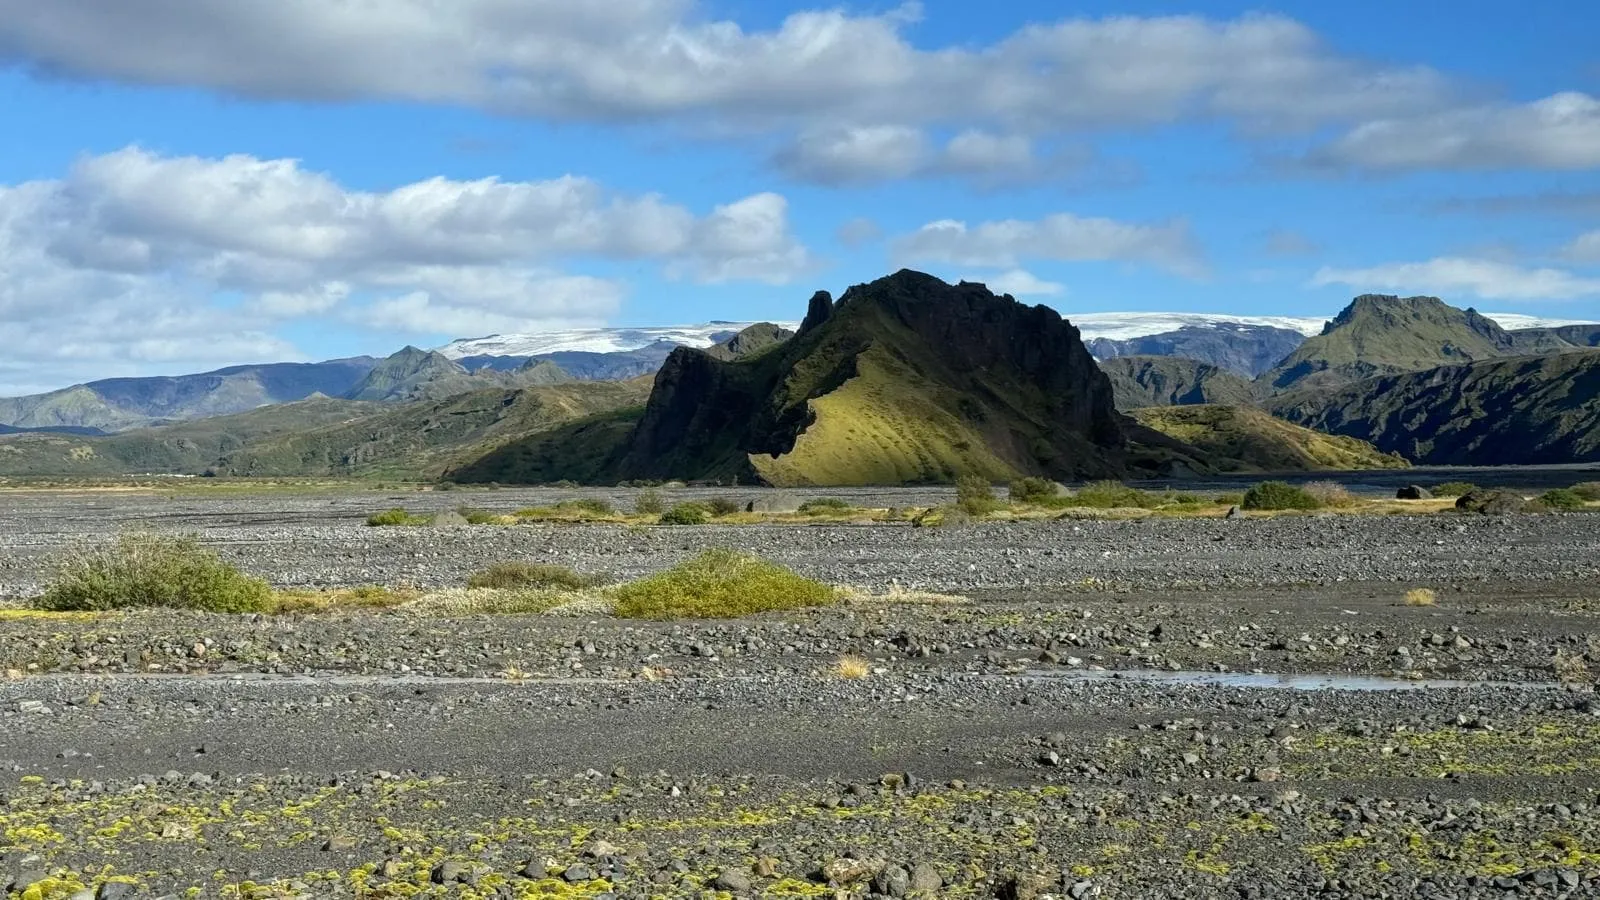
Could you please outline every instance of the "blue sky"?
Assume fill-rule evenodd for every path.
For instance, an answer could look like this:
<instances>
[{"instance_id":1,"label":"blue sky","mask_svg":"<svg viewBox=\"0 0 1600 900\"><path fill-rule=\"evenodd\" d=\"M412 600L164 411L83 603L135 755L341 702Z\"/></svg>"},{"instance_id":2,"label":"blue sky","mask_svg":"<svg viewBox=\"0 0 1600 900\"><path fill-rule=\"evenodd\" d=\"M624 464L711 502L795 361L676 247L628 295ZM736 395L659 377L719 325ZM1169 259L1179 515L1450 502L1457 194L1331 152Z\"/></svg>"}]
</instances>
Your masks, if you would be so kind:
<instances>
[{"instance_id":1,"label":"blue sky","mask_svg":"<svg viewBox=\"0 0 1600 900\"><path fill-rule=\"evenodd\" d=\"M758 2L504 0L222 3L185 0L0 0L0 342L0 394L112 375L174 373L233 363L374 353L478 334L565 326L797 318L813 289L841 290L904 266L979 280L1066 313L1129 310L1330 316L1358 292L1433 293L1464 307L1574 319L1600 317L1600 12L1578 0L1436 3L954 3L822 5Z\"/></svg>"}]
</instances>

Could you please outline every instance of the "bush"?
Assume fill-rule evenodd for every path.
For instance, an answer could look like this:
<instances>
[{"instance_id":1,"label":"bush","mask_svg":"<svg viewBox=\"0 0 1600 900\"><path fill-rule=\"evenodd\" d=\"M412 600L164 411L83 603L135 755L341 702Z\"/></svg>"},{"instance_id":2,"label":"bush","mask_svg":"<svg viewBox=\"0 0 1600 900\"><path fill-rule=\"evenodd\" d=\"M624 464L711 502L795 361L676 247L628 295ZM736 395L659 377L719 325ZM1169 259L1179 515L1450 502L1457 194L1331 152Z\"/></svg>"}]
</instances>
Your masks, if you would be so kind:
<instances>
[{"instance_id":1,"label":"bush","mask_svg":"<svg viewBox=\"0 0 1600 900\"><path fill-rule=\"evenodd\" d=\"M467 584L469 588L517 589L538 588L555 588L577 590L589 586L591 581L571 569L563 566L522 562L502 562L494 565L469 577Z\"/></svg>"},{"instance_id":2,"label":"bush","mask_svg":"<svg viewBox=\"0 0 1600 900\"><path fill-rule=\"evenodd\" d=\"M367 525L371 527L406 526L420 526L428 524L429 517L410 514L404 507L397 507L381 512L370 515L366 521Z\"/></svg>"},{"instance_id":3,"label":"bush","mask_svg":"<svg viewBox=\"0 0 1600 900\"><path fill-rule=\"evenodd\" d=\"M1248 510L1313 510L1319 508L1319 501L1304 489L1279 481L1261 482L1250 488L1243 497L1242 508Z\"/></svg>"},{"instance_id":4,"label":"bush","mask_svg":"<svg viewBox=\"0 0 1600 900\"><path fill-rule=\"evenodd\" d=\"M1156 501L1144 492L1115 481L1101 481L1085 484L1074 496L1071 506L1108 509L1113 508L1149 508L1156 505Z\"/></svg>"},{"instance_id":5,"label":"bush","mask_svg":"<svg viewBox=\"0 0 1600 900\"><path fill-rule=\"evenodd\" d=\"M1015 503L1026 504L1034 504L1054 499L1060 495L1060 486L1051 479L1039 477L1025 477L1011 482L1008 491L1010 500Z\"/></svg>"},{"instance_id":6,"label":"bush","mask_svg":"<svg viewBox=\"0 0 1600 900\"><path fill-rule=\"evenodd\" d=\"M1584 482L1572 486L1571 491L1582 499L1588 502L1600 501L1600 482Z\"/></svg>"},{"instance_id":7,"label":"bush","mask_svg":"<svg viewBox=\"0 0 1600 900\"><path fill-rule=\"evenodd\" d=\"M1356 504L1356 499L1346 487L1337 482L1324 480L1309 483L1304 486L1303 490L1314 498L1320 505L1337 508L1350 507Z\"/></svg>"},{"instance_id":8,"label":"bush","mask_svg":"<svg viewBox=\"0 0 1600 900\"><path fill-rule=\"evenodd\" d=\"M561 501L555 507L557 512L569 515L607 517L616 515L616 511L612 504L604 500L595 498L586 498Z\"/></svg>"},{"instance_id":9,"label":"bush","mask_svg":"<svg viewBox=\"0 0 1600 900\"><path fill-rule=\"evenodd\" d=\"M635 500L634 509L635 513L641 515L660 515L666 511L666 503L661 493L653 488L648 488L640 491Z\"/></svg>"},{"instance_id":10,"label":"bush","mask_svg":"<svg viewBox=\"0 0 1600 900\"><path fill-rule=\"evenodd\" d=\"M1447 482L1434 487L1430 490L1436 498L1445 499L1456 498L1479 490L1477 485L1467 482Z\"/></svg>"},{"instance_id":11,"label":"bush","mask_svg":"<svg viewBox=\"0 0 1600 900\"><path fill-rule=\"evenodd\" d=\"M710 499L706 504L712 516L717 517L722 517L738 513L743 511L743 505L731 498L719 496Z\"/></svg>"},{"instance_id":12,"label":"bush","mask_svg":"<svg viewBox=\"0 0 1600 900\"><path fill-rule=\"evenodd\" d=\"M1565 511L1582 510L1585 506L1585 500L1573 490L1567 489L1554 489L1543 494L1535 501L1540 505L1550 510Z\"/></svg>"},{"instance_id":13,"label":"bush","mask_svg":"<svg viewBox=\"0 0 1600 900\"><path fill-rule=\"evenodd\" d=\"M656 620L681 619L732 618L763 612L828 605L836 601L836 592L831 587L754 556L721 549L709 551L658 574L623 585L616 592L615 616Z\"/></svg>"},{"instance_id":14,"label":"bush","mask_svg":"<svg viewBox=\"0 0 1600 900\"><path fill-rule=\"evenodd\" d=\"M957 493L957 504L971 516L982 516L997 510L1000 504L993 494L992 485L986 478L976 475L965 475L958 478L956 483Z\"/></svg>"},{"instance_id":15,"label":"bush","mask_svg":"<svg viewBox=\"0 0 1600 900\"><path fill-rule=\"evenodd\" d=\"M482 525L495 524L500 518L498 514L485 510L463 506L457 508L456 512L460 515L471 525Z\"/></svg>"},{"instance_id":16,"label":"bush","mask_svg":"<svg viewBox=\"0 0 1600 900\"><path fill-rule=\"evenodd\" d=\"M61 566L54 580L37 603L40 608L57 611L97 611L139 607L162 607L230 613L265 612L271 608L272 592L265 581L244 575L192 536L168 536L138 533L122 535L113 545L74 555Z\"/></svg>"},{"instance_id":17,"label":"bush","mask_svg":"<svg viewBox=\"0 0 1600 900\"><path fill-rule=\"evenodd\" d=\"M840 498L826 497L806 500L799 506L798 510L801 514L810 515L822 515L847 512L853 508L851 504Z\"/></svg>"},{"instance_id":18,"label":"bush","mask_svg":"<svg viewBox=\"0 0 1600 900\"><path fill-rule=\"evenodd\" d=\"M672 526L695 526L707 524L709 516L709 510L702 504L690 502L678 504L661 514L658 524Z\"/></svg>"},{"instance_id":19,"label":"bush","mask_svg":"<svg viewBox=\"0 0 1600 900\"><path fill-rule=\"evenodd\" d=\"M1431 607L1437 604L1437 595L1435 591L1429 588L1417 588L1407 591L1404 597L1405 606L1416 607Z\"/></svg>"},{"instance_id":20,"label":"bush","mask_svg":"<svg viewBox=\"0 0 1600 900\"><path fill-rule=\"evenodd\" d=\"M1161 497L1161 503L1183 507L1193 507L1207 505L1209 501L1195 494L1170 491Z\"/></svg>"}]
</instances>

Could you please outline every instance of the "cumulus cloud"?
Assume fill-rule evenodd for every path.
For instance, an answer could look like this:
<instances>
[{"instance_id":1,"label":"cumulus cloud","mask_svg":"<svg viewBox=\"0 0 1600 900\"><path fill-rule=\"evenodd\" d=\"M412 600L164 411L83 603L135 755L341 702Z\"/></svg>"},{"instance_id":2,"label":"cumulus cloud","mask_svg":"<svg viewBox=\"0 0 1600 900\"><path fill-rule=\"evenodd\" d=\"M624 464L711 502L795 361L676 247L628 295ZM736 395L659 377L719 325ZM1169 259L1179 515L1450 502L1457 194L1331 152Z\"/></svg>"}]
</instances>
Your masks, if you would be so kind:
<instances>
[{"instance_id":1,"label":"cumulus cloud","mask_svg":"<svg viewBox=\"0 0 1600 900\"><path fill-rule=\"evenodd\" d=\"M360 99L448 104L555 120L710 123L729 133L777 134L793 141L776 159L795 173L838 182L917 171L927 128L961 133L941 153L953 167L991 168L1019 159L1027 140L1100 128L1218 120L1252 131L1293 130L1400 117L1436 110L1452 90L1445 78L1425 67L1388 65L1339 53L1305 25L1284 16L1255 14L1224 20L1196 16L1076 18L1028 25L987 45L915 46L902 31L921 14L915 3L878 15L856 15L838 9L797 11L772 28L746 29L735 21L708 19L693 0L624 0L594 5L555 0L370 0L361 4L290 0L267 3L197 3L185 0L0 0L0 61L61 75L157 85L195 86L246 96L332 102Z\"/></svg>"},{"instance_id":2,"label":"cumulus cloud","mask_svg":"<svg viewBox=\"0 0 1600 900\"><path fill-rule=\"evenodd\" d=\"M563 273L560 265L574 257L650 264L701 283L749 280L780 284L811 268L810 255L790 231L784 197L763 193L720 206L701 216L654 195L621 196L581 177L535 182L429 179L382 192L354 191L291 160L264 160L242 155L213 159L163 156L132 148L79 161L63 178L0 187L0 343L38 372L51 365L62 380L122 373L160 364L166 369L300 357L273 329L294 318L333 315L367 326L417 334L462 333L600 322L618 308L625 288L614 280ZM243 298L225 307L213 299L223 292Z\"/></svg>"},{"instance_id":3,"label":"cumulus cloud","mask_svg":"<svg viewBox=\"0 0 1600 900\"><path fill-rule=\"evenodd\" d=\"M1580 92L1563 92L1525 105L1502 104L1451 110L1428 115L1383 118L1365 122L1311 155L1311 161L1319 166L1386 171L1523 169L1569 171L1600 168L1600 99Z\"/></svg>"},{"instance_id":4,"label":"cumulus cloud","mask_svg":"<svg viewBox=\"0 0 1600 900\"><path fill-rule=\"evenodd\" d=\"M1040 296L1058 296L1066 292L1064 285L1042 279L1025 270L1013 269L987 277L967 277L962 280L985 283L988 288L998 294L1009 294L1017 297Z\"/></svg>"},{"instance_id":5,"label":"cumulus cloud","mask_svg":"<svg viewBox=\"0 0 1600 900\"><path fill-rule=\"evenodd\" d=\"M1432 294L1447 298L1463 295L1480 299L1514 301L1567 300L1600 295L1600 279L1582 277L1557 268L1529 268L1502 261L1455 257L1442 257L1420 262L1395 263L1362 269L1321 268L1311 279L1312 286L1345 285L1360 291L1385 291Z\"/></svg>"},{"instance_id":6,"label":"cumulus cloud","mask_svg":"<svg viewBox=\"0 0 1600 900\"><path fill-rule=\"evenodd\" d=\"M1586 233L1579 236L1562 248L1560 255L1565 259L1575 263L1584 264L1600 264L1600 229Z\"/></svg>"},{"instance_id":7,"label":"cumulus cloud","mask_svg":"<svg viewBox=\"0 0 1600 900\"><path fill-rule=\"evenodd\" d=\"M1035 221L1011 220L987 222L972 226L957 220L934 221L894 241L894 255L905 262L929 262L965 266L1006 269L1015 268L1025 260L1070 261L1119 261L1151 264L1183 275L1196 276L1204 271L1202 255L1184 221L1153 225L1129 223L1103 218L1086 218L1062 213Z\"/></svg>"}]
</instances>

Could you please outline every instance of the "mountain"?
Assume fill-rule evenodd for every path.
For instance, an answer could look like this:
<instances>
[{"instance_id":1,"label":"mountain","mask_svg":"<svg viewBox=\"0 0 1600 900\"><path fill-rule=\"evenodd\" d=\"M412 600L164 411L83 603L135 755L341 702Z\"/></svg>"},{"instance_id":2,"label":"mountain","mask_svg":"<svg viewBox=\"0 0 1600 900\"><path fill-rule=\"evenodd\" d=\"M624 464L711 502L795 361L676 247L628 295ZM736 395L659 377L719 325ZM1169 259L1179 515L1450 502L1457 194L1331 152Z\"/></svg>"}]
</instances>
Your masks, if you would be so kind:
<instances>
[{"instance_id":1,"label":"mountain","mask_svg":"<svg viewBox=\"0 0 1600 900\"><path fill-rule=\"evenodd\" d=\"M296 401L318 393L339 397L352 389L378 362L370 357L359 357L315 363L287 363L230 367L206 373L169 377L119 378L96 381L40 395L0 399L0 423L22 428L89 428L111 432L245 411L266 405Z\"/></svg>"},{"instance_id":2,"label":"mountain","mask_svg":"<svg viewBox=\"0 0 1600 900\"><path fill-rule=\"evenodd\" d=\"M1298 348L1306 337L1301 331L1273 326L1221 322L1210 325L1187 325L1173 331L1125 340L1098 338L1087 341L1088 350L1100 360L1131 356L1179 357L1199 361L1252 379L1270 369Z\"/></svg>"},{"instance_id":3,"label":"mountain","mask_svg":"<svg viewBox=\"0 0 1600 900\"><path fill-rule=\"evenodd\" d=\"M1327 321L1325 317L1251 316L1207 313L1137 312L1068 312L1068 317L1086 343L1098 340L1126 341L1174 332L1189 328L1208 329L1231 326L1264 327L1295 332L1305 337L1317 334Z\"/></svg>"},{"instance_id":4,"label":"mountain","mask_svg":"<svg viewBox=\"0 0 1600 900\"><path fill-rule=\"evenodd\" d=\"M1100 367L1110 379L1117 409L1125 411L1145 407L1205 404L1252 404L1255 400L1255 387L1244 378L1216 366L1183 358L1159 356L1126 356L1100 361Z\"/></svg>"},{"instance_id":5,"label":"mountain","mask_svg":"<svg viewBox=\"0 0 1600 900\"><path fill-rule=\"evenodd\" d=\"M514 379L524 386L536 386L568 383L575 380L557 364L547 359L532 359L514 372Z\"/></svg>"},{"instance_id":6,"label":"mountain","mask_svg":"<svg viewBox=\"0 0 1600 900\"><path fill-rule=\"evenodd\" d=\"M1286 422L1249 406L1199 405L1136 409L1132 415L1138 422L1200 450L1211 465L1224 472L1281 472L1405 468L1410 464L1398 455L1383 453L1365 441L1350 437L1330 435Z\"/></svg>"},{"instance_id":7,"label":"mountain","mask_svg":"<svg viewBox=\"0 0 1600 900\"><path fill-rule=\"evenodd\" d=\"M1385 295L1361 295L1348 306L1316 336L1311 338L1261 378L1274 390L1335 387L1371 377L1506 356L1559 351L1569 345L1542 332L1509 332L1474 309L1459 310L1434 297L1400 297Z\"/></svg>"},{"instance_id":8,"label":"mountain","mask_svg":"<svg viewBox=\"0 0 1600 900\"><path fill-rule=\"evenodd\" d=\"M1414 462L1431 465L1493 465L1566 463L1600 461L1600 351L1575 351L1558 354L1490 360L1364 380L1331 393L1305 392L1280 397L1272 403L1273 412L1290 421L1323 431L1367 440L1385 452L1398 452Z\"/></svg>"},{"instance_id":9,"label":"mountain","mask_svg":"<svg viewBox=\"0 0 1600 900\"><path fill-rule=\"evenodd\" d=\"M347 399L378 402L403 401L441 396L470 390L472 375L455 361L437 352L408 346L378 363L363 380L346 394Z\"/></svg>"},{"instance_id":10,"label":"mountain","mask_svg":"<svg viewBox=\"0 0 1600 900\"><path fill-rule=\"evenodd\" d=\"M763 352L786 341L794 336L794 331L772 323L759 323L747 327L725 341L705 349L708 354L718 359L726 361L755 355Z\"/></svg>"},{"instance_id":11,"label":"mountain","mask_svg":"<svg viewBox=\"0 0 1600 900\"><path fill-rule=\"evenodd\" d=\"M679 344L662 341L635 350L608 352L560 351L532 356L479 356L463 357L457 360L463 367L476 374L489 370L496 371L513 371L532 362L548 362L557 366L571 378L582 381L606 381L625 380L655 373Z\"/></svg>"},{"instance_id":12,"label":"mountain","mask_svg":"<svg viewBox=\"0 0 1600 900\"><path fill-rule=\"evenodd\" d=\"M1108 477L1158 470L1181 445L1123 418L1114 408L1110 381L1090 357L1075 328L1045 306L1028 307L971 282L952 286L926 274L905 271L852 288L836 303L826 291L816 294L796 335L764 352L726 362L696 348L678 348L658 373L643 412L621 411L581 421L505 447L450 474L460 481L540 482L569 478L597 482L652 478L740 480L792 485L880 484L943 481L968 472L1000 480L1023 472L1063 478Z\"/></svg>"},{"instance_id":13,"label":"mountain","mask_svg":"<svg viewBox=\"0 0 1600 900\"><path fill-rule=\"evenodd\" d=\"M20 427L0 424L0 435L28 434L33 433L49 433L88 436L102 435L107 433L99 429L79 426L60 426L52 428L42 428Z\"/></svg>"},{"instance_id":14,"label":"mountain","mask_svg":"<svg viewBox=\"0 0 1600 900\"><path fill-rule=\"evenodd\" d=\"M1558 326L1525 329L1512 332L1514 336L1537 339L1554 339L1575 349L1600 347L1600 324L1569 324Z\"/></svg>"},{"instance_id":15,"label":"mountain","mask_svg":"<svg viewBox=\"0 0 1600 900\"><path fill-rule=\"evenodd\" d=\"M437 349L442 355L457 360L479 357L530 357L569 352L604 354L635 351L660 343L701 348L706 348L725 341L754 323L715 321L699 325L627 328L603 328L560 330L527 334L491 335L486 337L457 340ZM795 323L779 323L789 329L795 328Z\"/></svg>"}]
</instances>

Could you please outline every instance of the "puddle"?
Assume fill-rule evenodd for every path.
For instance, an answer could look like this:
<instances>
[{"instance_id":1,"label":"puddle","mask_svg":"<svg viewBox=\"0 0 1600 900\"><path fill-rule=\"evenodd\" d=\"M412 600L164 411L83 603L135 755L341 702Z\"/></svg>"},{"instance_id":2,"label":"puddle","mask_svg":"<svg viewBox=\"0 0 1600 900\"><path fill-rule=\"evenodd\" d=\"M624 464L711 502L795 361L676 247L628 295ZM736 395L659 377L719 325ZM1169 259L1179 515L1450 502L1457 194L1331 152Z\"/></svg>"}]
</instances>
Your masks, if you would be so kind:
<instances>
[{"instance_id":1,"label":"puddle","mask_svg":"<svg viewBox=\"0 0 1600 900\"><path fill-rule=\"evenodd\" d=\"M1560 687L1555 683L1440 679L1412 679L1371 675L1317 674L1292 674L1142 670L1030 670L1021 677L1039 680L1093 682L1138 682L1162 685L1220 687L1306 691L1332 690L1339 691L1382 692L1440 689L1496 688L1547 689Z\"/></svg>"}]
</instances>

